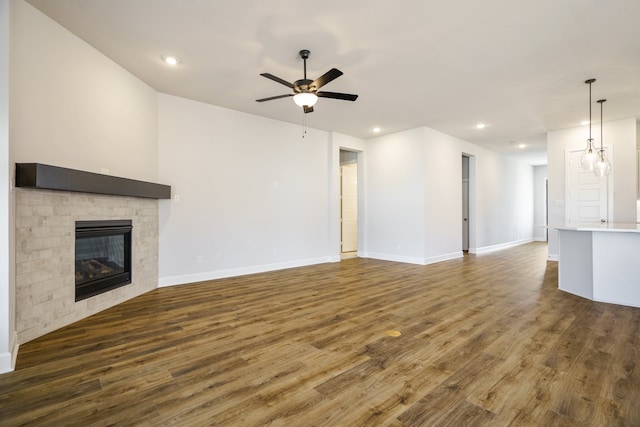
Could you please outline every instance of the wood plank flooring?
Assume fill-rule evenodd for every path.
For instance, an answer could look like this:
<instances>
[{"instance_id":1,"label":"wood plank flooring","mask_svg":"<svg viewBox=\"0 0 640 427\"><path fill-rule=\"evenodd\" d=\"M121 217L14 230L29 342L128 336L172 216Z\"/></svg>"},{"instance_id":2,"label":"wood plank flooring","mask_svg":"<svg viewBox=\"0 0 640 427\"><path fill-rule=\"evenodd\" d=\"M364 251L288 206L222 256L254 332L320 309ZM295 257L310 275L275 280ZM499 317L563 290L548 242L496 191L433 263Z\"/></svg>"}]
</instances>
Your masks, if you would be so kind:
<instances>
[{"instance_id":1,"label":"wood plank flooring","mask_svg":"<svg viewBox=\"0 0 640 427\"><path fill-rule=\"evenodd\" d=\"M423 266L356 258L334 263L168 288L158 289L21 346L15 372L0 376L0 426L26 425L271 426L640 426L640 309L592 302L557 290L557 263L546 262L546 244L534 243L499 252Z\"/></svg>"}]
</instances>

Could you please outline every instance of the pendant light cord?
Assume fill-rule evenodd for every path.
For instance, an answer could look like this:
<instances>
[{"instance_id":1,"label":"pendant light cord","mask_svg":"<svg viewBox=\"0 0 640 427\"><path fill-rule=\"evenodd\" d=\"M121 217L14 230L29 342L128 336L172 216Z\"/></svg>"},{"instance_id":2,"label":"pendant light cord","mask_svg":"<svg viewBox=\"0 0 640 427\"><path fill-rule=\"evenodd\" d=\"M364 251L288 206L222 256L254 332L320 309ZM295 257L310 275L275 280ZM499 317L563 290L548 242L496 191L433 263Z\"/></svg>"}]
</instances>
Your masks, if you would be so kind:
<instances>
[{"instance_id":1,"label":"pendant light cord","mask_svg":"<svg viewBox=\"0 0 640 427\"><path fill-rule=\"evenodd\" d=\"M589 141L591 141L592 140L591 135L591 83L593 83L594 82L590 80L586 80L589 82ZM596 79L591 79L594 80Z\"/></svg>"},{"instance_id":2,"label":"pendant light cord","mask_svg":"<svg viewBox=\"0 0 640 427\"><path fill-rule=\"evenodd\" d=\"M589 140L588 138L589 147L592 143L592 124L591 126L592 118L592 83L596 81L596 80L597 79L593 78L585 81L589 86Z\"/></svg>"},{"instance_id":3,"label":"pendant light cord","mask_svg":"<svg viewBox=\"0 0 640 427\"><path fill-rule=\"evenodd\" d=\"M603 99L601 103L600 101L600 151L602 151L605 149L603 148L602 147L602 128L604 127L602 124L602 105L604 102L604 100Z\"/></svg>"},{"instance_id":4,"label":"pendant light cord","mask_svg":"<svg viewBox=\"0 0 640 427\"><path fill-rule=\"evenodd\" d=\"M601 113L601 118L600 122L601 130L601 144L600 151L602 152L604 151L603 144L603 103L606 102L606 99L601 99L597 101L600 105Z\"/></svg>"}]
</instances>

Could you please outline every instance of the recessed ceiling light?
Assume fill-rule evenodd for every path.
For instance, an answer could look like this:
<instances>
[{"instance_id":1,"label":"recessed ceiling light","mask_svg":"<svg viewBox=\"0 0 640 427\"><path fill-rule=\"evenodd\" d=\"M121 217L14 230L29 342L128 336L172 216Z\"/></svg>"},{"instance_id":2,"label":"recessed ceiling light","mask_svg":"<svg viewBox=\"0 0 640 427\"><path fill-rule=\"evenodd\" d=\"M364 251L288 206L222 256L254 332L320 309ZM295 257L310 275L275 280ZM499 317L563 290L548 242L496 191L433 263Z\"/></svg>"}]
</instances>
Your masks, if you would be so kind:
<instances>
[{"instance_id":1,"label":"recessed ceiling light","mask_svg":"<svg viewBox=\"0 0 640 427\"><path fill-rule=\"evenodd\" d=\"M580 124L581 125L587 125L591 122L587 120L583 120L585 121L581 121Z\"/></svg>"},{"instance_id":2,"label":"recessed ceiling light","mask_svg":"<svg viewBox=\"0 0 640 427\"><path fill-rule=\"evenodd\" d=\"M486 125L483 123L478 123L476 126L477 129L481 129L485 128Z\"/></svg>"},{"instance_id":3,"label":"recessed ceiling light","mask_svg":"<svg viewBox=\"0 0 640 427\"><path fill-rule=\"evenodd\" d=\"M162 60L166 63L170 65L177 65L179 62L179 58L170 55L166 55L162 57Z\"/></svg>"},{"instance_id":4,"label":"recessed ceiling light","mask_svg":"<svg viewBox=\"0 0 640 427\"><path fill-rule=\"evenodd\" d=\"M526 147L526 144L524 143L520 143L517 145L519 146L517 147L522 149Z\"/></svg>"},{"instance_id":5,"label":"recessed ceiling light","mask_svg":"<svg viewBox=\"0 0 640 427\"><path fill-rule=\"evenodd\" d=\"M382 129L378 127L374 127L372 130L373 133L379 133L381 130Z\"/></svg>"}]
</instances>

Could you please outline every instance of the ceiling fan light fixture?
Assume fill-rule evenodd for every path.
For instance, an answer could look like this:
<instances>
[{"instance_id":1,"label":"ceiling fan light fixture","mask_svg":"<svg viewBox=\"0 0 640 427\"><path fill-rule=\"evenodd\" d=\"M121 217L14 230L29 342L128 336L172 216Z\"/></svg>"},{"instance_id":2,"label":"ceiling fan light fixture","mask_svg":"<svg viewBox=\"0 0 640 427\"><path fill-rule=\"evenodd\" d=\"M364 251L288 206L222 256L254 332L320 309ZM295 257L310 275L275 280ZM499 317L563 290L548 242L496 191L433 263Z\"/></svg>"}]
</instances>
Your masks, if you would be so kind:
<instances>
[{"instance_id":1,"label":"ceiling fan light fixture","mask_svg":"<svg viewBox=\"0 0 640 427\"><path fill-rule=\"evenodd\" d=\"M318 99L318 97L316 94L307 92L302 92L294 95L293 99L296 104L301 107L308 106L306 107L311 107L315 105Z\"/></svg>"}]
</instances>

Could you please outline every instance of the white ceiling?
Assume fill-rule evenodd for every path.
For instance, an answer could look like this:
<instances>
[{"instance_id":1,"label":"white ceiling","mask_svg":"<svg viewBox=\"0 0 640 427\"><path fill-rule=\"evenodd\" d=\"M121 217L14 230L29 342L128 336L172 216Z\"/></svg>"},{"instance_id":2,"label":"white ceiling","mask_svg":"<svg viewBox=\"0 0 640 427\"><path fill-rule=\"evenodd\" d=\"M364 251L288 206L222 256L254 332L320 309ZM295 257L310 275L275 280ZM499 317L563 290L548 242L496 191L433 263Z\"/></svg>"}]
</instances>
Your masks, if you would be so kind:
<instances>
[{"instance_id":1,"label":"white ceiling","mask_svg":"<svg viewBox=\"0 0 640 427\"><path fill-rule=\"evenodd\" d=\"M307 126L371 139L373 126L379 126L384 134L421 126L426 126L502 153L519 153L515 141L528 141L531 163L544 163L545 131L575 126L588 117L588 78L597 78L593 86L594 123L599 115L596 99L607 98L605 120L640 117L640 0L368 0L280 1L248 0L28 0L30 3L159 91L286 122L303 123L303 113L289 98L257 104L254 99L288 93L288 88L258 75L266 71L291 82L302 77L302 61L297 54L300 49L309 49L308 74L312 80L335 66L345 73L322 90L360 94L356 102L320 98L314 112L307 115ZM178 55L181 64L173 68L161 62L162 55ZM482 131L474 127L479 121L487 125Z\"/></svg>"}]
</instances>

